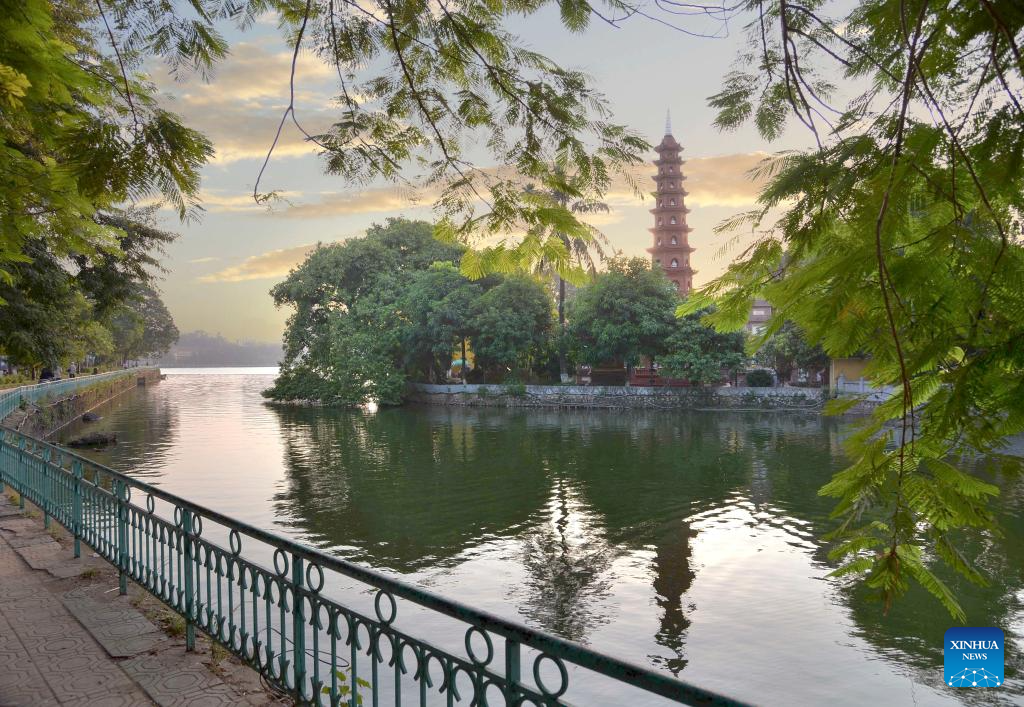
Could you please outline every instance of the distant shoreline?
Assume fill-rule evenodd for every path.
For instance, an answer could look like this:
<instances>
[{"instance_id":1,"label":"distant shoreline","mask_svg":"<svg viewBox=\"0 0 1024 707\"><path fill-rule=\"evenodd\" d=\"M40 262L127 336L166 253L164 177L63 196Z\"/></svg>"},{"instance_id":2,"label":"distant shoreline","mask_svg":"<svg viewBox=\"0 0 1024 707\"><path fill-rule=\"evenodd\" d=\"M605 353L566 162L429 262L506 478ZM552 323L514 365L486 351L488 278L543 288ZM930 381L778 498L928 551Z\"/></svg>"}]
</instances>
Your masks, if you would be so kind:
<instances>
[{"instance_id":1,"label":"distant shoreline","mask_svg":"<svg viewBox=\"0 0 1024 707\"><path fill-rule=\"evenodd\" d=\"M172 375L186 375L190 374L199 375L215 374L219 373L263 375L277 375L279 371L279 366L257 366L241 364L218 364L214 365L172 366L160 365L161 373Z\"/></svg>"}]
</instances>

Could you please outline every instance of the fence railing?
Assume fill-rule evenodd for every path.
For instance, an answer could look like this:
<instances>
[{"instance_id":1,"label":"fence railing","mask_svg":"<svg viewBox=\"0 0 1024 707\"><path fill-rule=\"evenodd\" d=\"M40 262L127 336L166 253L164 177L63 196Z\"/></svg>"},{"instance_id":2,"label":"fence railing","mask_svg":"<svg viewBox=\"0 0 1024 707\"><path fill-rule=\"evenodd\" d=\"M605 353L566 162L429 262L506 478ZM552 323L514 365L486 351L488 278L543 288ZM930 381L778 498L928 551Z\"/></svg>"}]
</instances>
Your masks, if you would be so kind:
<instances>
[{"instance_id":1,"label":"fence railing","mask_svg":"<svg viewBox=\"0 0 1024 707\"><path fill-rule=\"evenodd\" d=\"M732 705L740 703L650 669L530 628L236 520L98 464L59 447L7 429L0 429L0 487L7 485L71 532L77 557L84 542L118 569L122 594L132 579L184 618L186 647L194 649L196 628L240 658L299 703L338 706L393 704L537 705L588 704L643 705L670 701L694 705ZM341 593L350 598L344 601L327 595Z\"/></svg>"},{"instance_id":2,"label":"fence railing","mask_svg":"<svg viewBox=\"0 0 1024 707\"><path fill-rule=\"evenodd\" d=\"M76 391L99 382L137 375L147 368L132 368L91 375L84 375L65 379L49 381L0 390L0 421L13 413L23 403L34 403L50 397L56 398Z\"/></svg>"},{"instance_id":3,"label":"fence railing","mask_svg":"<svg viewBox=\"0 0 1024 707\"><path fill-rule=\"evenodd\" d=\"M893 396L897 391L897 386L876 386L866 379L862 378L861 379L852 381L839 381L834 384L833 391L836 395L845 396L856 396L864 398L867 402L883 402Z\"/></svg>"}]
</instances>

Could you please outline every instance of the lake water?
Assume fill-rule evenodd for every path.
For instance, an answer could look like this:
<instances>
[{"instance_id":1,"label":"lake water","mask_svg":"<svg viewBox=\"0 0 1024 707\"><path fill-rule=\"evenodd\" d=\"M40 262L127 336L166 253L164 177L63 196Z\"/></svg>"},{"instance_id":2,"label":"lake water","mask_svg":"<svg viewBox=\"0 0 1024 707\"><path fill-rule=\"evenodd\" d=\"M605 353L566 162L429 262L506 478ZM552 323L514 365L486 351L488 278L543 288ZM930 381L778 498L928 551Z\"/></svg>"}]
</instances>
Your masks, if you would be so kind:
<instances>
[{"instance_id":1,"label":"lake water","mask_svg":"<svg viewBox=\"0 0 1024 707\"><path fill-rule=\"evenodd\" d=\"M104 419L89 428L116 431L120 443L94 458L204 505L355 561L394 573L449 596L754 703L771 705L956 704L1024 704L1020 648L1024 643L1024 484L1008 485L998 503L1004 537L965 537L964 545L993 581L986 589L951 580L968 614L967 626L1000 626L1008 636L1006 685L996 689L950 689L942 683L942 637L952 620L930 596L914 590L888 616L849 584L827 577L830 567L821 536L831 528L830 500L817 497L817 490L844 462L841 443L848 427L833 420L801 414L559 411L411 407L373 412L283 408L265 405L260 395L274 377L267 369L169 370L165 382L121 396L98 410ZM81 430L74 424L60 433L65 440ZM628 704L610 694L606 704Z\"/></svg>"}]
</instances>

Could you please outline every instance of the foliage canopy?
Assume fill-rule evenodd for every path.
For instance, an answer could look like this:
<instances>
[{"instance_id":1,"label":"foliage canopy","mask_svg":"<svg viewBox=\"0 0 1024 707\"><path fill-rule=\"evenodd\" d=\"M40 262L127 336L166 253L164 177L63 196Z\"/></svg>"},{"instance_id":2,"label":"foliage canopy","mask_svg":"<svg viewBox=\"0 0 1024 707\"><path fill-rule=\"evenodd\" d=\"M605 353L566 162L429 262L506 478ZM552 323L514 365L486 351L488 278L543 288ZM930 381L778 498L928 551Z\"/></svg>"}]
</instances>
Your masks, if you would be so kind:
<instances>
[{"instance_id":1,"label":"foliage canopy","mask_svg":"<svg viewBox=\"0 0 1024 707\"><path fill-rule=\"evenodd\" d=\"M724 130L752 122L766 139L777 138L791 118L808 128L816 147L782 154L766 162L760 172L769 178L758 208L725 227L752 226L755 239L734 264L681 310L690 313L714 300L719 309L707 319L726 329L740 326L756 296L768 299L777 311L769 335L790 319L831 356L869 355L868 375L876 384L897 390L848 444L853 463L821 491L838 500L835 557L843 563L837 574L859 574L887 608L914 581L933 593L958 620L965 616L950 588L937 577L925 558L937 557L971 581L984 582L982 574L956 549L955 534L963 528L994 529L989 500L999 488L961 470L966 460L982 452L1002 472L1018 471L1019 461L998 454L1005 438L1024 429L1024 252L1021 241L1021 215L1024 204L1024 58L1024 4L991 0L955 4L922 0L797 3L786 0L751 0L739 8L748 14L749 43L722 91L710 99ZM844 97L830 82L833 75L861 93Z\"/></svg>"}]
</instances>

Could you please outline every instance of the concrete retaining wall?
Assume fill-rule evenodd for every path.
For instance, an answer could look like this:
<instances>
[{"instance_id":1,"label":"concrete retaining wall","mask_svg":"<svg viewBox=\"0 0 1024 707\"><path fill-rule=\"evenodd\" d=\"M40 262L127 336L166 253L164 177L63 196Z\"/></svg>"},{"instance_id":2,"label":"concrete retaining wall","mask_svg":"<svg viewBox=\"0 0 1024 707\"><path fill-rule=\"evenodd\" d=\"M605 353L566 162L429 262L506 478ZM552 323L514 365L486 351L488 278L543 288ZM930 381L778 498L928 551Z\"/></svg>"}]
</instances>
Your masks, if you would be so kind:
<instances>
[{"instance_id":1,"label":"concrete retaining wall","mask_svg":"<svg viewBox=\"0 0 1024 707\"><path fill-rule=\"evenodd\" d=\"M819 411L826 400L824 390L812 388L749 388L743 387L691 388L620 387L592 386L534 386L481 384L453 385L409 383L406 398L411 402L441 405L468 406L578 408L667 409L779 410L792 410Z\"/></svg>"},{"instance_id":2,"label":"concrete retaining wall","mask_svg":"<svg viewBox=\"0 0 1024 707\"><path fill-rule=\"evenodd\" d=\"M160 380L160 371L156 367L125 370L123 376L98 381L72 392L62 395L43 398L34 403L29 404L0 421L4 425L38 438L44 438L100 404L129 390L139 386L152 384Z\"/></svg>"}]
</instances>

